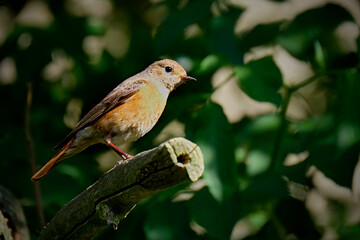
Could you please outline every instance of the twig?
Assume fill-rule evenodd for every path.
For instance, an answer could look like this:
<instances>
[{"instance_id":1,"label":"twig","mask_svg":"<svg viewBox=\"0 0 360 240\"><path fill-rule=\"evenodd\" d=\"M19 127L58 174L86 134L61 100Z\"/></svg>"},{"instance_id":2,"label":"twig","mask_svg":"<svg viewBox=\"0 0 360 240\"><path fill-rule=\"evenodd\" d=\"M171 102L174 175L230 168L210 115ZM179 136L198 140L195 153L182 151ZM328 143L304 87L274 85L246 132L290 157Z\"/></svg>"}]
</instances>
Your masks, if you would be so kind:
<instances>
[{"instance_id":1,"label":"twig","mask_svg":"<svg viewBox=\"0 0 360 240\"><path fill-rule=\"evenodd\" d=\"M219 89L231 80L235 75L235 71L233 70L219 85L213 88L213 92L214 92L218 89Z\"/></svg>"},{"instance_id":2,"label":"twig","mask_svg":"<svg viewBox=\"0 0 360 240\"><path fill-rule=\"evenodd\" d=\"M278 156L282 146L283 138L287 125L286 114L289 104L291 97L292 92L288 87L284 87L285 89L285 93L282 107L279 114L280 116L280 126L276 135L273 152L272 153L271 161L268 172L273 172L275 168Z\"/></svg>"},{"instance_id":3,"label":"twig","mask_svg":"<svg viewBox=\"0 0 360 240\"><path fill-rule=\"evenodd\" d=\"M30 111L32 103L32 84L33 83L29 82L27 88L26 104L25 109L24 125L26 141L28 153L30 167L31 169L32 175L35 174L36 170L36 162L33 141L31 136L30 127ZM41 194L41 190L38 182L33 182L33 186L35 197L37 211L39 223L41 228L45 225L46 222L45 217L42 200Z\"/></svg>"},{"instance_id":4,"label":"twig","mask_svg":"<svg viewBox=\"0 0 360 240\"><path fill-rule=\"evenodd\" d=\"M298 90L303 87L304 87L321 77L335 75L342 73L346 70L351 70L349 69L335 69L337 70L333 70L325 72L320 72L301 82L293 86L289 87L288 87L291 93L292 93Z\"/></svg>"},{"instance_id":5,"label":"twig","mask_svg":"<svg viewBox=\"0 0 360 240\"><path fill-rule=\"evenodd\" d=\"M286 130L287 124L286 115L292 94L301 88L302 88L313 82L321 77L339 74L344 72L343 68L330 71L326 72L320 72L301 82L300 83L290 87L285 85L282 87L285 89L285 93L283 103L281 109L279 113L280 119L281 119L280 126L276 135L273 152L272 153L271 162L269 167L268 172L273 172L275 168L278 157L279 154L282 146L283 138Z\"/></svg>"}]
</instances>

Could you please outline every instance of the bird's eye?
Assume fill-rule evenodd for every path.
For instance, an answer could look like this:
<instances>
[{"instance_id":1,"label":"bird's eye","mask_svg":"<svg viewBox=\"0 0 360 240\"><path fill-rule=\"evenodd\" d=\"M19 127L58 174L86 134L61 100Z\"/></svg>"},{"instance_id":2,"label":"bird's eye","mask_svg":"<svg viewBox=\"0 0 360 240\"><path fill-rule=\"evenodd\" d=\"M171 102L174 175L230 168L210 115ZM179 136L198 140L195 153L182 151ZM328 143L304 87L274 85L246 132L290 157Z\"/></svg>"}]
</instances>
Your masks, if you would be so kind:
<instances>
[{"instance_id":1,"label":"bird's eye","mask_svg":"<svg viewBox=\"0 0 360 240\"><path fill-rule=\"evenodd\" d=\"M166 66L165 69L166 72L168 73L172 71L172 68L170 66Z\"/></svg>"}]
</instances>

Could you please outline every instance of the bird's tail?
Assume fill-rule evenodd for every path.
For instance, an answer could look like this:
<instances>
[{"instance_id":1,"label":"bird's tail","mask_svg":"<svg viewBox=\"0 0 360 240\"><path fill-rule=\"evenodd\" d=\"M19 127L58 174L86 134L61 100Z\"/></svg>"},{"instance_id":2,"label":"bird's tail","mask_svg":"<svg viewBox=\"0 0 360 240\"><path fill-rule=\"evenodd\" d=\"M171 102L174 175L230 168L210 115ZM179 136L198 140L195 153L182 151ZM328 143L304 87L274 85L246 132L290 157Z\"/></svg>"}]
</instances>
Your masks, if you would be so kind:
<instances>
[{"instance_id":1,"label":"bird's tail","mask_svg":"<svg viewBox=\"0 0 360 240\"><path fill-rule=\"evenodd\" d=\"M38 171L31 177L31 179L34 183L35 182L46 176L51 170L57 166L60 162L66 158L70 157L70 155L68 154L66 154L66 152L71 146L74 140L74 138L67 143L49 162L48 162Z\"/></svg>"}]
</instances>

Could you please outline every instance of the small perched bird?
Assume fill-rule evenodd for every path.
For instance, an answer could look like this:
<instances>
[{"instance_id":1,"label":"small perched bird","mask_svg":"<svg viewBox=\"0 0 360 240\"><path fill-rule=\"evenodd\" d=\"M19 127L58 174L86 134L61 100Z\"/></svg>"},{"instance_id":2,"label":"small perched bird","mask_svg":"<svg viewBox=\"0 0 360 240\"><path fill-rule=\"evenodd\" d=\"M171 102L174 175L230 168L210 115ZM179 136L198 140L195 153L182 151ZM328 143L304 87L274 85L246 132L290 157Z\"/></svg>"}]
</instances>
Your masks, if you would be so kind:
<instances>
[{"instance_id":1,"label":"small perched bird","mask_svg":"<svg viewBox=\"0 0 360 240\"><path fill-rule=\"evenodd\" d=\"M46 175L57 165L65 159L70 157L97 143L103 143L107 145L121 156L124 160L132 157L120 149L116 146L134 141L143 136L153 128L161 115L164 109L170 92L184 82L196 79L187 75L186 71L175 61L168 59L164 59L153 63L143 71L127 79L121 83L113 90L99 103L84 116L70 133L55 149L62 149L36 173L32 176L31 180L36 181L42 178Z\"/></svg>"}]
</instances>

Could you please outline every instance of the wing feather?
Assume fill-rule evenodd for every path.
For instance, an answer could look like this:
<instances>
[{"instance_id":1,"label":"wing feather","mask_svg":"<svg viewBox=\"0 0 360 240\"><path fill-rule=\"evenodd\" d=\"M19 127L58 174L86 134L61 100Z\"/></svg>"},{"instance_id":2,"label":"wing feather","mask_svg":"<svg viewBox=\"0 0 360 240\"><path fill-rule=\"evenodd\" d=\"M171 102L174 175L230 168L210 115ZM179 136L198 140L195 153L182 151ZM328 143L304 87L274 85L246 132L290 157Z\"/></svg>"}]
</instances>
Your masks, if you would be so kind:
<instances>
[{"instance_id":1,"label":"wing feather","mask_svg":"<svg viewBox=\"0 0 360 240\"><path fill-rule=\"evenodd\" d=\"M138 80L132 81L127 83L126 81L113 90L99 103L93 108L82 118L71 132L65 137L61 143L54 147L54 149L59 149L66 145L76 134L80 130L92 124L107 113L116 107L125 103L145 85L147 81L145 80Z\"/></svg>"}]
</instances>

